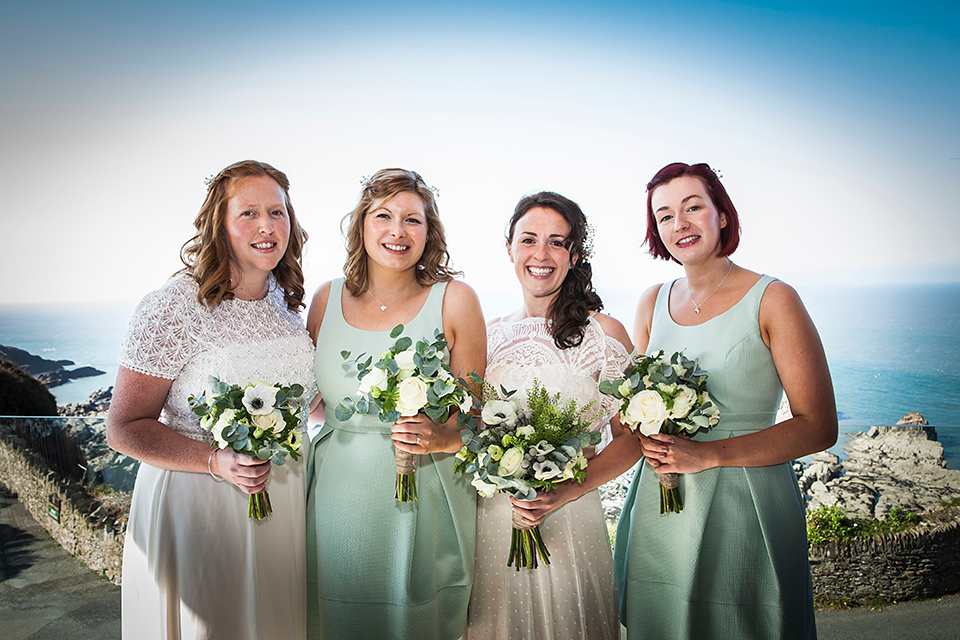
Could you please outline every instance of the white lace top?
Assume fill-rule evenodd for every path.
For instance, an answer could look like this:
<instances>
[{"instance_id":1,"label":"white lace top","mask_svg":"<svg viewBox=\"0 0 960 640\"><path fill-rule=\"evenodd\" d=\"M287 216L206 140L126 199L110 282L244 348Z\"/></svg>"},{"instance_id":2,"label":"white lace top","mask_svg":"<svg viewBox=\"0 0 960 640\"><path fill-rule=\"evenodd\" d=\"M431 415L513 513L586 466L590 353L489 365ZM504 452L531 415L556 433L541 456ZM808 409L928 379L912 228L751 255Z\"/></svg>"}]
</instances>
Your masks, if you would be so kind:
<instances>
[{"instance_id":1,"label":"white lace top","mask_svg":"<svg viewBox=\"0 0 960 640\"><path fill-rule=\"evenodd\" d=\"M620 409L617 399L599 393L598 385L601 380L619 378L627 365L630 357L625 348L618 340L605 334L595 316L588 320L581 346L564 349L558 348L548 330L546 319L531 317L512 322L501 320L488 327L488 352L485 379L497 388L501 385L508 390L518 390L517 399L524 404L526 399L524 392L537 378L551 394L560 393L562 399L576 398L580 407L592 401L600 413L591 429L604 432L600 448L610 441L609 420Z\"/></svg>"},{"instance_id":2,"label":"white lace top","mask_svg":"<svg viewBox=\"0 0 960 640\"><path fill-rule=\"evenodd\" d=\"M210 434L200 426L199 419L189 408L187 397L210 391L208 377L212 375L227 383L243 385L261 380L286 386L297 382L306 389L302 400L306 405L317 392L313 371L314 348L300 315L287 309L282 291L271 276L269 294L260 301L224 300L212 310L198 301L198 285L190 275L180 274L170 279L164 286L144 297L131 320L121 351L119 364L133 371L173 381L160 420L179 433L196 440L211 441Z\"/></svg>"}]
</instances>

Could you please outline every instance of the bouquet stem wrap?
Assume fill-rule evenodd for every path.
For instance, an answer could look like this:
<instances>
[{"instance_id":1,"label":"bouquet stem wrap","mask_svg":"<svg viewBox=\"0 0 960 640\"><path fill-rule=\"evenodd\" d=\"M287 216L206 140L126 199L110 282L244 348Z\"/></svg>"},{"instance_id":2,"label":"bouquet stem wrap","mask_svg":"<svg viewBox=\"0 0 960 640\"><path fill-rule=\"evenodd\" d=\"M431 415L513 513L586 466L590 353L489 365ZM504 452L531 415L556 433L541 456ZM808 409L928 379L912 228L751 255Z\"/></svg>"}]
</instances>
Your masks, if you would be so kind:
<instances>
[{"instance_id":1,"label":"bouquet stem wrap","mask_svg":"<svg viewBox=\"0 0 960 640\"><path fill-rule=\"evenodd\" d=\"M417 455L395 447L396 481L396 492L395 497L400 502L414 502L418 499L415 474L417 467Z\"/></svg>"},{"instance_id":2,"label":"bouquet stem wrap","mask_svg":"<svg viewBox=\"0 0 960 640\"><path fill-rule=\"evenodd\" d=\"M531 526L523 523L521 515L513 510L512 515L513 527L511 545L507 566L513 566L513 560L517 561L516 570L523 568L531 570L536 569L540 560L546 565L550 564L549 557L550 555L541 537L539 526Z\"/></svg>"},{"instance_id":3,"label":"bouquet stem wrap","mask_svg":"<svg viewBox=\"0 0 960 640\"><path fill-rule=\"evenodd\" d=\"M272 507L268 493L265 489L255 494L250 494L248 498L248 518L258 520L262 520L269 516L272 512Z\"/></svg>"},{"instance_id":4,"label":"bouquet stem wrap","mask_svg":"<svg viewBox=\"0 0 960 640\"><path fill-rule=\"evenodd\" d=\"M659 475L660 493L660 514L673 513L679 513L683 508L683 504L679 488L679 474L675 473L665 473Z\"/></svg>"}]
</instances>

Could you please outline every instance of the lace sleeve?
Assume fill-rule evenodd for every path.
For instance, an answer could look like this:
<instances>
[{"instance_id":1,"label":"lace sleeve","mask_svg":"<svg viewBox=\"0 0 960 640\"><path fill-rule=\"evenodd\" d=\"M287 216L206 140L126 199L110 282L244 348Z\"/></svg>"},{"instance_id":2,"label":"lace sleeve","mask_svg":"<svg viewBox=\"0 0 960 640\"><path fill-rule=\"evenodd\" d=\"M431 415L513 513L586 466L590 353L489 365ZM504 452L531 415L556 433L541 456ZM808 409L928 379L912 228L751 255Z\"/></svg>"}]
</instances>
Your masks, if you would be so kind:
<instances>
[{"instance_id":1,"label":"lace sleeve","mask_svg":"<svg viewBox=\"0 0 960 640\"><path fill-rule=\"evenodd\" d=\"M629 353L620 341L604 333L604 354L603 367L600 373L600 380L614 380L620 378L631 360L633 354ZM601 407L607 415L612 416L619 412L619 401L612 396L601 395Z\"/></svg>"},{"instance_id":2,"label":"lace sleeve","mask_svg":"<svg viewBox=\"0 0 960 640\"><path fill-rule=\"evenodd\" d=\"M176 379L185 363L193 357L200 346L201 318L202 309L194 291L192 296L190 284L196 287L192 280L185 282L190 276L181 276L173 279L160 289L145 296L138 306L130 323L120 351L119 364L134 371L170 380Z\"/></svg>"}]
</instances>

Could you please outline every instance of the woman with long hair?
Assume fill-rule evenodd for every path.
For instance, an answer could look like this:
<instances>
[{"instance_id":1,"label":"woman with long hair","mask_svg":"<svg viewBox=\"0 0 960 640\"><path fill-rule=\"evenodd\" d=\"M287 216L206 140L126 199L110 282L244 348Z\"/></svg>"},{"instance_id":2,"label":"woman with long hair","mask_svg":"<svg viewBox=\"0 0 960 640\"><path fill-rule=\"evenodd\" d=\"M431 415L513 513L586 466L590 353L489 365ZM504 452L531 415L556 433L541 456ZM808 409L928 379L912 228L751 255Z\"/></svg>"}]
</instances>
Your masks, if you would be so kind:
<instances>
[{"instance_id":1,"label":"woman with long hair","mask_svg":"<svg viewBox=\"0 0 960 640\"><path fill-rule=\"evenodd\" d=\"M591 446L585 453L590 459L583 484L569 480L527 502L499 494L481 500L478 507L476 576L470 607L469 640L528 638L574 638L615 640L619 637L614 576L610 542L597 487L630 468L640 457L639 442L618 424L616 400L598 393L599 381L619 378L633 349L622 323L599 312L603 303L593 287L588 223L580 207L568 198L552 192L541 192L521 198L508 224L506 248L523 294L522 308L488 325L487 381L495 387L518 391L516 398L524 403L524 392L538 380L551 395L559 393L562 402L573 399L582 407L593 403L588 415L595 415L591 428L604 433L606 446L596 456ZM509 548L515 514L522 526L538 526L550 555L549 564L540 564L535 570L516 570L507 566L505 552Z\"/></svg>"},{"instance_id":2,"label":"woman with long hair","mask_svg":"<svg viewBox=\"0 0 960 640\"><path fill-rule=\"evenodd\" d=\"M313 348L299 313L304 293L300 259L307 236L299 226L289 198L289 182L283 173L262 162L244 161L226 167L210 181L205 201L195 221L196 234L180 251L185 268L139 304L124 341L107 424L107 440L113 448L141 461L133 494L123 557L122 622L124 638L187 639L223 638L257 640L264 637L303 640L306 635L303 457L280 466L218 447L188 403L188 397L211 393L209 376L241 386L260 381L305 387L305 401L316 393L312 372ZM273 514L260 521L248 518L247 497L268 487Z\"/></svg>"},{"instance_id":3,"label":"woman with long hair","mask_svg":"<svg viewBox=\"0 0 960 640\"><path fill-rule=\"evenodd\" d=\"M375 360L396 341L389 336L395 325L404 324L404 336L432 341L436 330L442 330L447 344L443 357L456 377L484 371L486 339L479 299L451 267L434 193L417 173L402 169L383 169L364 181L358 204L345 219L347 257L343 277L321 285L310 307L307 326L317 346L315 371L326 414L323 427L314 440L309 464L307 509L309 636L326 640L369 638L379 640L421 638L452 640L463 634L473 573L476 496L468 481L453 474L453 456L462 444L455 417L440 425L421 413L384 425L376 415L358 413L340 421L333 409L344 397L355 397L358 386L356 372L345 365L341 351L370 354ZM395 448L417 456L417 501L400 503L395 497Z\"/></svg>"}]
</instances>

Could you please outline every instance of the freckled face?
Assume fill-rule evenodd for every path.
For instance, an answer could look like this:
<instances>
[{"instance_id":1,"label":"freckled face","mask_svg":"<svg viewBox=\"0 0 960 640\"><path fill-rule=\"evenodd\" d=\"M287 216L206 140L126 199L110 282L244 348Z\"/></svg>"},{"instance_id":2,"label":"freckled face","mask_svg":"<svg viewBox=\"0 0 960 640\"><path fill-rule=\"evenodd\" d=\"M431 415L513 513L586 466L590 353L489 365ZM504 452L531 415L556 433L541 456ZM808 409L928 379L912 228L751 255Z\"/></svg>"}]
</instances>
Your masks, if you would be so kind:
<instances>
[{"instance_id":1,"label":"freckled face","mask_svg":"<svg viewBox=\"0 0 960 640\"><path fill-rule=\"evenodd\" d=\"M365 214L363 231L364 245L369 261L386 268L403 270L415 268L423 253L426 244L428 227L423 200L418 194L406 191L397 194L376 209Z\"/></svg>"},{"instance_id":2,"label":"freckled face","mask_svg":"<svg viewBox=\"0 0 960 640\"><path fill-rule=\"evenodd\" d=\"M287 249L290 231L290 221L285 202L283 190L277 182L267 175L239 179L235 184L233 195L227 200L224 226L232 257L242 279L262 278L276 267Z\"/></svg>"},{"instance_id":3,"label":"freckled face","mask_svg":"<svg viewBox=\"0 0 960 640\"><path fill-rule=\"evenodd\" d=\"M726 224L726 217L719 212L710 198L706 187L700 179L694 176L682 176L656 188L651 197L651 204L656 221L658 234L672 257L684 264L715 255L720 246L720 231Z\"/></svg>"},{"instance_id":4,"label":"freckled face","mask_svg":"<svg viewBox=\"0 0 960 640\"><path fill-rule=\"evenodd\" d=\"M541 207L533 207L514 226L513 237L508 247L508 253L514 265L517 278L526 294L539 298L555 296L572 265L570 250L566 246L571 227L562 216L552 209Z\"/></svg>"}]
</instances>

